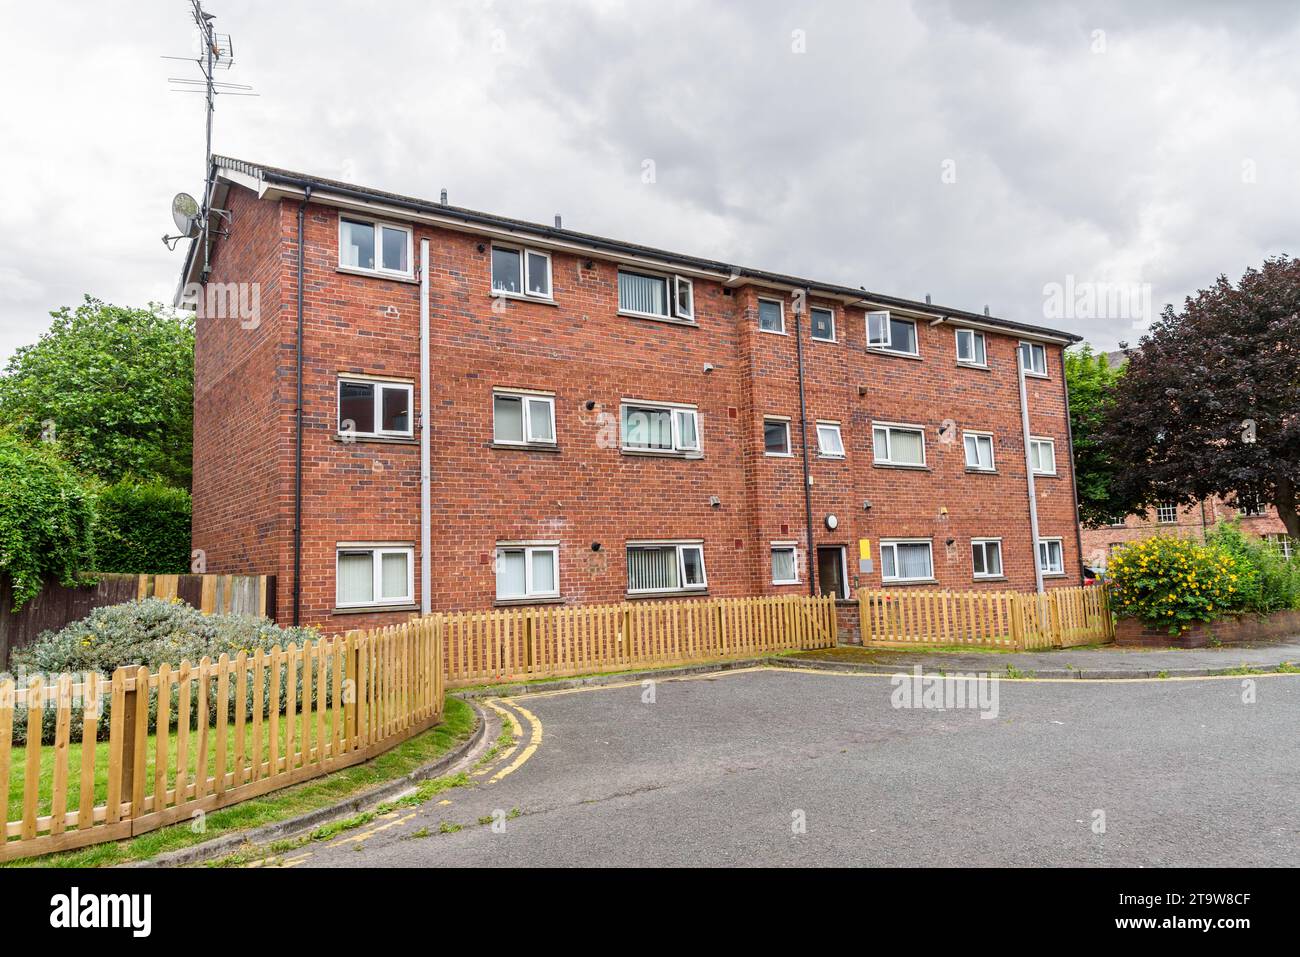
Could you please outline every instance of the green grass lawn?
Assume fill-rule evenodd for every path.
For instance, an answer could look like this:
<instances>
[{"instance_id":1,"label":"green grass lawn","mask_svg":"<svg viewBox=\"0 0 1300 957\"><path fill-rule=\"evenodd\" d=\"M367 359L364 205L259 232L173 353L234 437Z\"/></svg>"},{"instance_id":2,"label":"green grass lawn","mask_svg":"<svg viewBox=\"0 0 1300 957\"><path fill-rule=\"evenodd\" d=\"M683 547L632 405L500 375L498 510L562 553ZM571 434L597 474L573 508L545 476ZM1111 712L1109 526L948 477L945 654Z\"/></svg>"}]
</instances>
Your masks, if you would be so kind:
<instances>
[{"instance_id":1,"label":"green grass lawn","mask_svg":"<svg viewBox=\"0 0 1300 957\"><path fill-rule=\"evenodd\" d=\"M207 814L203 831L195 834L188 822L169 826L127 841L97 845L73 851L10 862L1 866L97 867L147 859L160 853L199 843L229 832L248 829L324 807L386 781L406 774L442 755L473 733L475 719L473 709L459 698L447 696L443 722L370 761ZM15 747L9 789L8 820L21 816L22 783L25 749ZM96 747L96 800L102 804L107 794L108 744L101 741ZM53 749L42 747L41 813L48 813L53 772ZM71 745L69 757L69 808L75 808L79 802L80 745ZM155 740L150 736L147 748L149 758L146 771L147 792L153 791ZM198 734L191 732L189 772L193 776ZM175 783L174 751L169 757L168 781ZM208 773L214 772L215 748L209 745ZM234 758L234 729L229 730L228 755ZM279 738L285 739L283 722ZM297 728L301 744L301 723ZM264 756L270 745L264 742Z\"/></svg>"}]
</instances>

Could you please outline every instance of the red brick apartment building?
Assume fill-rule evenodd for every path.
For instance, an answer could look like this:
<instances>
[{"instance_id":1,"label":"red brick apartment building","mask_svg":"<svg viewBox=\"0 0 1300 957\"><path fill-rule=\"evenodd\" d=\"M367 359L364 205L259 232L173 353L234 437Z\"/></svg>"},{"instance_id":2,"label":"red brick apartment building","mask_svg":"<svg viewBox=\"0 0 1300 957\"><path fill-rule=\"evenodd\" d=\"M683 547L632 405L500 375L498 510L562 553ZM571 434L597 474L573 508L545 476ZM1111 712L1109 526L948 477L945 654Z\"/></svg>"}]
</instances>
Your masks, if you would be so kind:
<instances>
[{"instance_id":1,"label":"red brick apartment building","mask_svg":"<svg viewBox=\"0 0 1300 957\"><path fill-rule=\"evenodd\" d=\"M207 283L197 321L193 546L205 553L208 572L278 574L278 617L337 630L395 622L418 610L829 591L848 599L859 588L919 586L1033 590L1040 561L1045 586L1079 584L1082 570L1061 349L1078 337L1013 321L696 258L502 217L219 157L214 162L216 228L189 251L183 283ZM257 283L257 316L220 317L212 292L234 295L239 283ZM1031 532L1031 482L1040 534Z\"/></svg>"}]
</instances>

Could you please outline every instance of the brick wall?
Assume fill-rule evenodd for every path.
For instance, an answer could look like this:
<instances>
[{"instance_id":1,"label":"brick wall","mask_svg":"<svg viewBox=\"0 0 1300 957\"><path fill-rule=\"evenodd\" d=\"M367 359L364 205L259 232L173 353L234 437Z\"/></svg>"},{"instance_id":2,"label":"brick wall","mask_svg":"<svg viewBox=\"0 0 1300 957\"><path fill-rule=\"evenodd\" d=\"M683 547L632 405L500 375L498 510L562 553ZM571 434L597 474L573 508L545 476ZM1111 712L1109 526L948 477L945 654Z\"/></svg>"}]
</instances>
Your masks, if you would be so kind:
<instances>
[{"instance_id":1,"label":"brick wall","mask_svg":"<svg viewBox=\"0 0 1300 957\"><path fill-rule=\"evenodd\" d=\"M494 545L504 540L559 540L562 600L575 604L623 600L627 583L623 545L630 539L703 539L710 596L805 592L807 579L795 338L758 330L756 290L694 280L696 327L618 316L616 264L585 254L552 253L554 304L510 300L496 310L490 295L490 243L471 234L416 226L414 248L430 239L434 609L483 609L494 604ZM879 540L883 537L932 537L936 581L940 586L1033 589L1034 577L1016 371L1017 338L986 332L989 370L957 367L952 326L917 322L921 360L865 352L865 313L836 305L837 342L813 341L803 327L815 545L845 548L851 587L880 587ZM334 616L336 544L347 541L408 543L419 549L419 452L412 443L340 442L336 435L336 385L339 372L387 376L415 383L419 409L419 285L338 271L337 212L312 204L306 218L303 620L336 630L399 620L410 612ZM227 328L200 327L203 396L196 398L196 546L208 549L212 571L279 571L281 620L289 620L291 593L295 203L257 202L239 193L220 276L258 269L278 278L280 323L251 339ZM1058 477L1037 479L1041 534L1062 538L1066 575L1048 584L1079 584L1060 347L1048 347L1049 380L1028 380L1032 432L1056 438ZM702 459L627 456L605 442L624 398L698 405L703 441ZM495 386L554 392L558 452L493 448L491 395ZM871 421L918 423L926 427L927 470L904 470L872 466ZM976 583L971 573L970 538L1002 537L1005 581ZM997 474L971 474L965 470L961 428L995 432ZM769 544L798 541L803 585L771 585ZM775 459L763 454L763 416L789 416L795 456ZM842 462L817 457L814 421L839 421L847 454ZM858 575L857 541L871 540L876 571ZM950 418L957 427L951 445L939 440L939 425ZM257 441L245 440L238 423L256 422ZM786 331L793 333L792 303L786 299Z\"/></svg>"},{"instance_id":2,"label":"brick wall","mask_svg":"<svg viewBox=\"0 0 1300 957\"><path fill-rule=\"evenodd\" d=\"M1272 506L1266 508L1263 515L1255 516L1240 515L1238 509L1219 498L1213 497L1192 506L1178 508L1175 522L1160 522L1156 509L1151 509L1141 516L1127 515L1122 525L1082 529L1085 561L1094 563L1094 567L1104 568L1109 554L1115 547L1157 535L1170 535L1203 539L1206 531L1210 530L1221 520L1239 519L1242 530L1257 537L1286 534L1285 527Z\"/></svg>"}]
</instances>

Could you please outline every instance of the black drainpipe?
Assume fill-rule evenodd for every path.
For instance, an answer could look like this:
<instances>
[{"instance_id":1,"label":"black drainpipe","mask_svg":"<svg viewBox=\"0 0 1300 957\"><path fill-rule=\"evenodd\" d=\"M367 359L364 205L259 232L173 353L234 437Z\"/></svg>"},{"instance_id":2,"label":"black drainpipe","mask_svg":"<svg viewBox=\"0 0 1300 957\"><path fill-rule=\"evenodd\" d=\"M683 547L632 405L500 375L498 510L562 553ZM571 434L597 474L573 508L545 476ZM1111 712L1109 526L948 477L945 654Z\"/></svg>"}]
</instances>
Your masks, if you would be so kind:
<instances>
[{"instance_id":1,"label":"black drainpipe","mask_svg":"<svg viewBox=\"0 0 1300 957\"><path fill-rule=\"evenodd\" d=\"M300 624L302 542L303 456L303 431L304 305L304 213L312 192L312 186L306 186L303 199L297 211L297 230L296 357L295 489L293 606L292 622L295 627Z\"/></svg>"},{"instance_id":2,"label":"black drainpipe","mask_svg":"<svg viewBox=\"0 0 1300 957\"><path fill-rule=\"evenodd\" d=\"M801 325L803 307L796 303L797 307L794 311L799 393L802 458L802 469L807 539L808 576L810 596L816 596L816 574L814 548L813 516L811 500L810 472L808 453L807 419Z\"/></svg>"}]
</instances>

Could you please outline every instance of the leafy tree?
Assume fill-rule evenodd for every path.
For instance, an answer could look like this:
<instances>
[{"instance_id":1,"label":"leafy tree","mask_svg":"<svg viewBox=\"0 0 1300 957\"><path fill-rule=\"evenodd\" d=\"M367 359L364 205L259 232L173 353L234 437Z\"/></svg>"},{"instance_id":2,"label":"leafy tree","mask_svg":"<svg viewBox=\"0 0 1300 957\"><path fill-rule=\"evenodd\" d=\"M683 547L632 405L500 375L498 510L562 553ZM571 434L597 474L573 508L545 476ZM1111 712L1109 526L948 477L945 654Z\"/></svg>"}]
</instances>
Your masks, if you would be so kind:
<instances>
[{"instance_id":1,"label":"leafy tree","mask_svg":"<svg viewBox=\"0 0 1300 957\"><path fill-rule=\"evenodd\" d=\"M78 477L51 449L27 443L10 433L0 432L0 574L9 577L13 588L13 606L15 611L37 594L43 582L52 578L66 585L74 584L77 571L87 568L93 553L94 504L91 495L84 489Z\"/></svg>"},{"instance_id":2,"label":"leafy tree","mask_svg":"<svg viewBox=\"0 0 1300 957\"><path fill-rule=\"evenodd\" d=\"M191 499L187 490L156 483L142 483L127 479L106 487L97 495L95 535L95 572L159 574L183 574L189 571L191 539Z\"/></svg>"},{"instance_id":3,"label":"leafy tree","mask_svg":"<svg viewBox=\"0 0 1300 957\"><path fill-rule=\"evenodd\" d=\"M1248 269L1236 287L1221 275L1215 285L1188 298L1179 314L1170 305L1131 354L1106 418L1103 446L1112 461L1119 464L1112 486L1116 497L1132 510L1164 500L1189 504L1211 495L1273 504L1291 536L1300 536L1300 282L1300 261L1283 256L1266 260L1261 269Z\"/></svg>"},{"instance_id":4,"label":"leafy tree","mask_svg":"<svg viewBox=\"0 0 1300 957\"><path fill-rule=\"evenodd\" d=\"M113 482L128 475L189 487L191 474L194 335L192 318L165 314L158 305L144 310L116 306L89 297L74 310L64 307L52 313L54 323L36 344L20 348L9 361L0 380L0 422L28 439L44 438L79 469Z\"/></svg>"},{"instance_id":5,"label":"leafy tree","mask_svg":"<svg viewBox=\"0 0 1300 957\"><path fill-rule=\"evenodd\" d=\"M1085 343L1065 352L1065 373L1068 392L1080 515L1082 522L1090 527L1112 522L1126 511L1124 504L1115 499L1112 489L1115 466L1101 440L1108 410L1113 403L1116 384L1122 374L1122 369L1111 366L1105 353L1094 352L1091 346Z\"/></svg>"}]
</instances>

